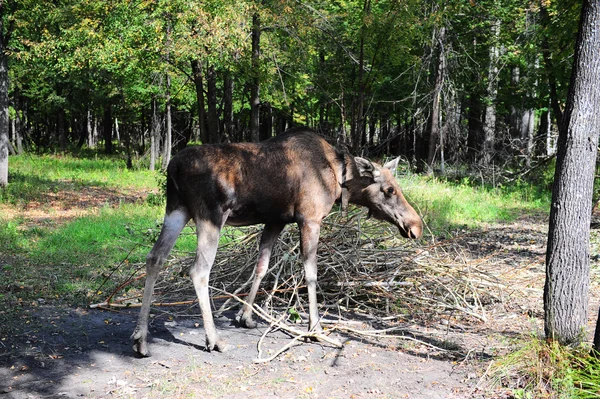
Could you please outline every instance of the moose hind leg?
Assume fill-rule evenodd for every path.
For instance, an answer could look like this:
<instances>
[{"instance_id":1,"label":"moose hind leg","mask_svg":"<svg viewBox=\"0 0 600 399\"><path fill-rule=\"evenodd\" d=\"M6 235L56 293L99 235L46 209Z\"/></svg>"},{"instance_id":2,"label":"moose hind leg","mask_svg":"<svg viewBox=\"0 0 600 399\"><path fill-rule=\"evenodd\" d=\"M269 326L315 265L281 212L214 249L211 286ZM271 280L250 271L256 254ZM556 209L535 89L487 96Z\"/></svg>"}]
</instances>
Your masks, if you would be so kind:
<instances>
[{"instance_id":1,"label":"moose hind leg","mask_svg":"<svg viewBox=\"0 0 600 399\"><path fill-rule=\"evenodd\" d=\"M317 249L320 232L320 223L307 221L300 225L301 245L301 249L305 274L305 279L307 287L309 300L309 331L321 331L322 329L319 322L319 318L316 289L317 277Z\"/></svg>"},{"instance_id":2,"label":"moose hind leg","mask_svg":"<svg viewBox=\"0 0 600 399\"><path fill-rule=\"evenodd\" d=\"M178 236L190 218L188 214L185 210L177 209L166 215L164 221L159 237L147 257L146 262L146 278L143 296L142 306L139 313L137 325L131 337L134 341L133 350L142 356L149 356L147 340L148 330L148 320L154 287L160 271Z\"/></svg>"},{"instance_id":3,"label":"moose hind leg","mask_svg":"<svg viewBox=\"0 0 600 399\"><path fill-rule=\"evenodd\" d=\"M263 230L259 250L259 256L257 265L255 271L255 275L251 290L238 316L238 322L243 326L247 328L254 328L256 324L253 319L253 313L252 309L254 301L262 280L264 277L267 271L273 247L284 226L283 224L266 224Z\"/></svg>"},{"instance_id":4,"label":"moose hind leg","mask_svg":"<svg viewBox=\"0 0 600 399\"><path fill-rule=\"evenodd\" d=\"M190 271L190 275L198 298L204 325L206 336L207 351L217 350L222 352L226 350L224 343L220 340L215 327L211 309L208 286L210 271L216 255L220 234L220 227L209 221L203 220L196 223L197 227L198 245L195 261Z\"/></svg>"}]
</instances>

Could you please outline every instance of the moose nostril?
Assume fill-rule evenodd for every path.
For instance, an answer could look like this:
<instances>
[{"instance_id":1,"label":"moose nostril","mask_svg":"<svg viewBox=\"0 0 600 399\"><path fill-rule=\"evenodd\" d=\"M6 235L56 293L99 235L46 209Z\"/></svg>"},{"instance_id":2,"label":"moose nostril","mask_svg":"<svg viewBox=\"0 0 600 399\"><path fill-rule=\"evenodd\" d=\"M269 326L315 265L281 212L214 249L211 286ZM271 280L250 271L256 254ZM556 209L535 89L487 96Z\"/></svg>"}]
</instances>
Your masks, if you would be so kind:
<instances>
[{"instance_id":1,"label":"moose nostril","mask_svg":"<svg viewBox=\"0 0 600 399\"><path fill-rule=\"evenodd\" d=\"M416 239L420 237L421 235L421 229L416 226L411 226L408 230L408 234L409 238Z\"/></svg>"}]
</instances>

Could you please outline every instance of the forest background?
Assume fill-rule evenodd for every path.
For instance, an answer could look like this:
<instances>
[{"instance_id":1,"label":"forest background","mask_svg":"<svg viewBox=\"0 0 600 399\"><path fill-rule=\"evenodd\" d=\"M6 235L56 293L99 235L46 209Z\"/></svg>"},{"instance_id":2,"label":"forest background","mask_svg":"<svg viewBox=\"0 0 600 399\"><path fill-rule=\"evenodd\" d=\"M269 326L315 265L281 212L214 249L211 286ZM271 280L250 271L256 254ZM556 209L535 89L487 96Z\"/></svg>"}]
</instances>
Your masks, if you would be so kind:
<instances>
[{"instance_id":1,"label":"forest background","mask_svg":"<svg viewBox=\"0 0 600 399\"><path fill-rule=\"evenodd\" d=\"M456 1L372 0L350 1L183 1L26 1L1 1L0 106L8 135L10 153L51 151L101 146L106 153L125 152L130 163L141 156L153 169L161 154L165 166L171 153L191 142L259 141L297 125L307 125L338 142L344 142L356 153L366 155L402 155L419 170L444 170L445 164L491 166L520 169L529 166L534 158L552 156L566 98L581 5L579 1L519 0Z\"/></svg>"}]
</instances>

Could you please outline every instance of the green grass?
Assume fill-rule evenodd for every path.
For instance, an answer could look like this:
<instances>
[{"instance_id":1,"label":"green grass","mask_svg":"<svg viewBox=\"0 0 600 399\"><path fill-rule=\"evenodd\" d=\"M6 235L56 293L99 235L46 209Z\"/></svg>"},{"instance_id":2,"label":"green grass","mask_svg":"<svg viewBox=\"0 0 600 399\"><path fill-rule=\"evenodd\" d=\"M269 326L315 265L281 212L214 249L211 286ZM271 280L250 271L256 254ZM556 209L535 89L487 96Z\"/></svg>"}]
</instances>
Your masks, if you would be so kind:
<instances>
[{"instance_id":1,"label":"green grass","mask_svg":"<svg viewBox=\"0 0 600 399\"><path fill-rule=\"evenodd\" d=\"M550 342L534 336L516 340L513 346L515 350L494 362L490 368L490 381L495 388L509 388L514 398L552 398L577 399L600 398L600 360L590 353L590 348L585 345L574 348L560 345L556 341Z\"/></svg>"},{"instance_id":2,"label":"green grass","mask_svg":"<svg viewBox=\"0 0 600 399\"><path fill-rule=\"evenodd\" d=\"M400 184L406 197L422 216L429 229L436 235L443 234L462 228L474 228L479 227L484 223L489 223L501 221L511 221L526 215L548 213L550 208L550 193L539 189L533 185L521 183L508 187L492 188L477 186L473 186L468 182L454 183L417 175L408 175L400 178Z\"/></svg>"},{"instance_id":3,"label":"green grass","mask_svg":"<svg viewBox=\"0 0 600 399\"><path fill-rule=\"evenodd\" d=\"M126 190L156 188L157 172L152 172L148 170L128 170L123 159L113 158L82 159L66 155L38 155L26 154L9 157L9 185L6 189L0 190L0 203L17 204L24 204L29 201L39 199L42 194L50 192L55 193L66 190L76 190L87 186Z\"/></svg>"}]
</instances>

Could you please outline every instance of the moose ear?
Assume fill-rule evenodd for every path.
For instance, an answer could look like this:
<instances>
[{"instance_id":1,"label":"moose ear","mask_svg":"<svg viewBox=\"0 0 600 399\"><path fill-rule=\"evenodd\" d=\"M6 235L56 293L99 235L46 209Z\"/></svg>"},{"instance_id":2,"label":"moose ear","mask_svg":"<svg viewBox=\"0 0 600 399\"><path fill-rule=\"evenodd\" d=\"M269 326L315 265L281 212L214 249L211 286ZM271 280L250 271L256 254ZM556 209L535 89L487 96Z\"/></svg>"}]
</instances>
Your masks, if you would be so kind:
<instances>
[{"instance_id":1,"label":"moose ear","mask_svg":"<svg viewBox=\"0 0 600 399\"><path fill-rule=\"evenodd\" d=\"M380 176L380 172L377 166L370 161L360 157L355 157L354 159L358 168L360 176L367 177L375 178Z\"/></svg>"},{"instance_id":2,"label":"moose ear","mask_svg":"<svg viewBox=\"0 0 600 399\"><path fill-rule=\"evenodd\" d=\"M400 157L398 157L388 162L384 165L384 167L390 170L395 177L397 173L398 164L399 164Z\"/></svg>"}]
</instances>

